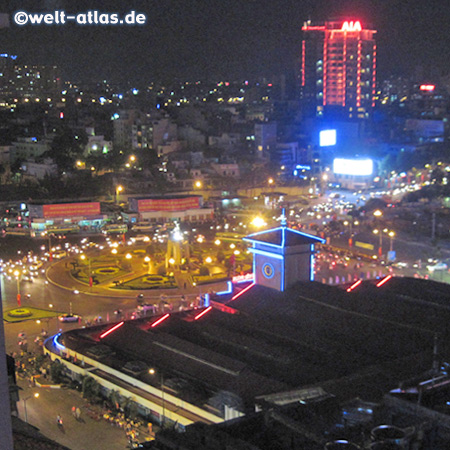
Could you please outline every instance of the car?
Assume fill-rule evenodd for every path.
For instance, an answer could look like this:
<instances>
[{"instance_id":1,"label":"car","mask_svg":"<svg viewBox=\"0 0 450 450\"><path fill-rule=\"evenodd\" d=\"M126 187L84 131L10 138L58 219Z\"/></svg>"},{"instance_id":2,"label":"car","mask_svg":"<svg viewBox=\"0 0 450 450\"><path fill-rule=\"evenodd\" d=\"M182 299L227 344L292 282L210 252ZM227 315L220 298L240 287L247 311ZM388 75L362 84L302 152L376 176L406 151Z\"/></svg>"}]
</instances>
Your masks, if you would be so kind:
<instances>
[{"instance_id":1,"label":"car","mask_svg":"<svg viewBox=\"0 0 450 450\"><path fill-rule=\"evenodd\" d=\"M81 316L74 314L64 314L57 317L60 322L80 322L82 318L81 317Z\"/></svg>"},{"instance_id":2,"label":"car","mask_svg":"<svg viewBox=\"0 0 450 450\"><path fill-rule=\"evenodd\" d=\"M136 236L130 238L130 239L133 243L138 242L148 242L150 241L150 237L145 235L138 235Z\"/></svg>"},{"instance_id":3,"label":"car","mask_svg":"<svg viewBox=\"0 0 450 450\"><path fill-rule=\"evenodd\" d=\"M427 265L427 270L431 272L437 271L446 270L448 269L448 265L446 263L442 262L437 262L436 264L432 265Z\"/></svg>"},{"instance_id":4,"label":"car","mask_svg":"<svg viewBox=\"0 0 450 450\"><path fill-rule=\"evenodd\" d=\"M40 269L43 265L43 262L41 261L35 261L37 262L33 262L30 266L30 270L33 271Z\"/></svg>"}]
</instances>

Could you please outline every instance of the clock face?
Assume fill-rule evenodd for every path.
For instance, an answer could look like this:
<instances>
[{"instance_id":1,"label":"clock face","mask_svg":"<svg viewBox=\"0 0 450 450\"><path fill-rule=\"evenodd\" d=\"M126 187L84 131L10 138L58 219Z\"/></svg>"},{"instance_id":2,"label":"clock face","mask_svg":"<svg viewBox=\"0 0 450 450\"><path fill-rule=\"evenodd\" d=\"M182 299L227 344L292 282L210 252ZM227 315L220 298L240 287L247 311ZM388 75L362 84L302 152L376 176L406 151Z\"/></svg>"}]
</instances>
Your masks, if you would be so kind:
<instances>
[{"instance_id":1,"label":"clock face","mask_svg":"<svg viewBox=\"0 0 450 450\"><path fill-rule=\"evenodd\" d=\"M273 277L274 275L274 267L269 263L265 263L262 268L262 272L265 277L269 279Z\"/></svg>"}]
</instances>

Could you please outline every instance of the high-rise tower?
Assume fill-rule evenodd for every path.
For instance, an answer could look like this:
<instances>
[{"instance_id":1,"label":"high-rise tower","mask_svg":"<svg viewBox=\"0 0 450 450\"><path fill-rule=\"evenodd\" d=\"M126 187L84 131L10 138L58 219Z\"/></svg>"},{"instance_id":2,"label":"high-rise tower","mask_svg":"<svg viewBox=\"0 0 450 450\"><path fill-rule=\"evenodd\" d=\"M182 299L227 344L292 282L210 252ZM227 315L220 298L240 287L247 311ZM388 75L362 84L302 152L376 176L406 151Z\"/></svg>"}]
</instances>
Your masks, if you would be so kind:
<instances>
[{"instance_id":1,"label":"high-rise tower","mask_svg":"<svg viewBox=\"0 0 450 450\"><path fill-rule=\"evenodd\" d=\"M374 38L375 30L364 28L360 21L329 21L319 24L313 24L307 20L302 28L304 38L302 42L302 66L301 79L302 95L306 114L321 117L329 114L344 118L359 119L364 119L368 118L374 103L376 76L376 44Z\"/></svg>"}]
</instances>

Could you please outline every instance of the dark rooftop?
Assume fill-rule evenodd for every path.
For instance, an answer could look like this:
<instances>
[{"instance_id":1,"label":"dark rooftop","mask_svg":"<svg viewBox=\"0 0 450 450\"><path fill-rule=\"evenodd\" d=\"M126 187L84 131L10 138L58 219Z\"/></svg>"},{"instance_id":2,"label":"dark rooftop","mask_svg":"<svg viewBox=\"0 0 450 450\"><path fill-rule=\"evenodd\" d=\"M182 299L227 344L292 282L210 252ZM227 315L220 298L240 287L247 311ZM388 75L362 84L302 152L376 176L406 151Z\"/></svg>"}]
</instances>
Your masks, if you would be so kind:
<instances>
[{"instance_id":1,"label":"dark rooftop","mask_svg":"<svg viewBox=\"0 0 450 450\"><path fill-rule=\"evenodd\" d=\"M320 385L327 391L341 398L347 398L360 395L369 400L375 399L388 390L397 387L399 380L430 367L435 332L448 337L448 324L450 317L450 293L446 285L424 280L395 278L378 288L371 282L365 282L352 291L317 283L298 283L284 292L256 285L228 305L238 310L240 314L228 314L215 309L209 311L199 320L192 320L199 310L171 314L169 318L153 328L154 317L125 322L122 326L102 339L98 336L111 325L71 331L63 335L65 345L82 353L94 345L104 345L113 350L101 360L120 370L127 362L139 360L168 374L167 378L179 379L204 392L204 401L216 392L227 391L238 394L249 408L255 396L284 391L304 386Z\"/></svg>"}]
</instances>

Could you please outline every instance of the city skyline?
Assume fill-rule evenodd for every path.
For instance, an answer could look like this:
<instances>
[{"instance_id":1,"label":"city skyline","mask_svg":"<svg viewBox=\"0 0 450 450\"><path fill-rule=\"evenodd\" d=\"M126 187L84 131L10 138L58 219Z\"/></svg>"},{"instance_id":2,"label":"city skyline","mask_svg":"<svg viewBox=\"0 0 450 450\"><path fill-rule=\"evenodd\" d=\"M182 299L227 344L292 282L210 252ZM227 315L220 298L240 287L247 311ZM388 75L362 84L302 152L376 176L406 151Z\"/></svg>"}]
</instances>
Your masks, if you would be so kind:
<instances>
[{"instance_id":1,"label":"city skyline","mask_svg":"<svg viewBox=\"0 0 450 450\"><path fill-rule=\"evenodd\" d=\"M187 79L236 79L287 74L298 75L301 57L302 25L305 20L321 21L339 17L358 20L377 29L378 67L379 79L394 74L410 75L421 66L424 78L434 78L449 71L449 64L445 57L450 38L442 31L450 16L449 8L439 8L440 4L435 0L426 3L417 1L395 2L354 1L332 2L304 0L300 2L281 0L277 1L241 2L230 0L226 4L213 0L206 3L193 0L186 2L175 0L164 2L131 1L126 4L113 1L104 6L92 1L78 1L75 11L65 0L49 0L40 2L22 1L10 1L4 12L11 13L19 10L38 12L62 9L72 12L84 12L91 9L123 13L133 10L147 14L147 23L141 26L121 27L80 26L73 24L62 26L31 26L19 27L13 23L10 14L10 28L2 30L0 42L3 51L16 54L23 63L58 65L65 79L88 81L102 80L145 82L170 78Z\"/></svg>"}]
</instances>

